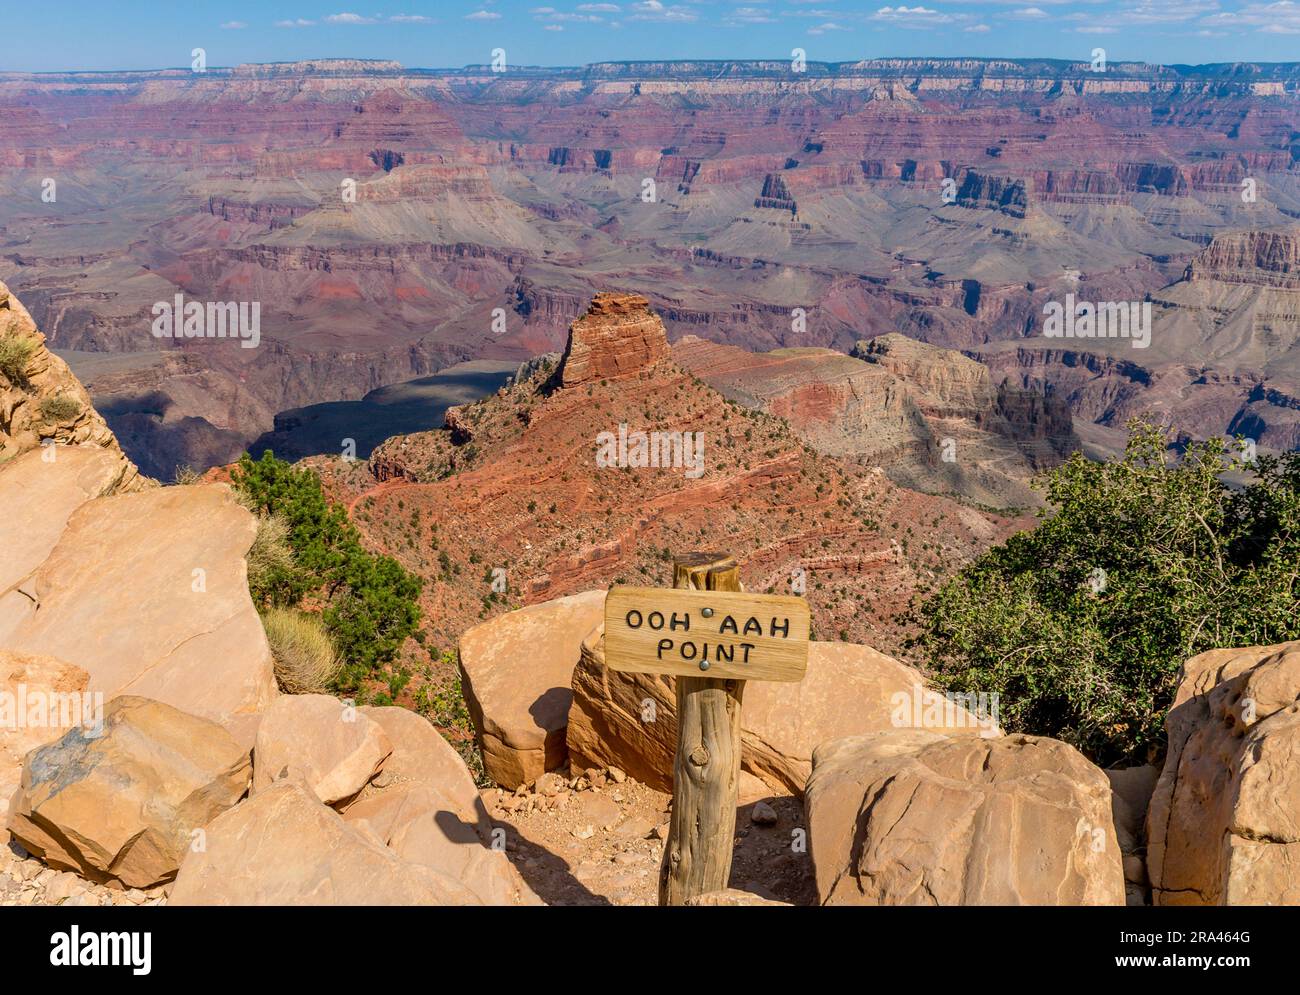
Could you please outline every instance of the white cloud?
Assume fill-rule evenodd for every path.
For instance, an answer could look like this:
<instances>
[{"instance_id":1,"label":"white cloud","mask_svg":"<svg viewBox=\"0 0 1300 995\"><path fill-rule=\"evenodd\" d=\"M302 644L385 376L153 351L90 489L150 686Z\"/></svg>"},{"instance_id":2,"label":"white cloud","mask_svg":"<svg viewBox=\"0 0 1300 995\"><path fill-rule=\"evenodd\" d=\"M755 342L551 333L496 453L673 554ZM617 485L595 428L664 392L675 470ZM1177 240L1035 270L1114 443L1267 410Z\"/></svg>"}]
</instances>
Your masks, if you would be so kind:
<instances>
[{"instance_id":1,"label":"white cloud","mask_svg":"<svg viewBox=\"0 0 1300 995\"><path fill-rule=\"evenodd\" d=\"M300 18L291 20L282 20L275 22L275 27L288 28L292 28L312 26L316 23L310 20Z\"/></svg>"},{"instance_id":2,"label":"white cloud","mask_svg":"<svg viewBox=\"0 0 1300 995\"><path fill-rule=\"evenodd\" d=\"M1015 19L1022 20L1037 20L1049 17L1047 12L1038 7L1028 7L1019 9L1011 13L1009 16Z\"/></svg>"},{"instance_id":3,"label":"white cloud","mask_svg":"<svg viewBox=\"0 0 1300 995\"><path fill-rule=\"evenodd\" d=\"M755 24L777 23L776 19L767 8L758 6L741 6L723 16L723 23L729 26L739 26Z\"/></svg>"},{"instance_id":4,"label":"white cloud","mask_svg":"<svg viewBox=\"0 0 1300 995\"><path fill-rule=\"evenodd\" d=\"M375 19L349 12L328 15L323 19L329 23L334 24L357 25L364 25L376 23Z\"/></svg>"},{"instance_id":5,"label":"white cloud","mask_svg":"<svg viewBox=\"0 0 1300 995\"><path fill-rule=\"evenodd\" d=\"M807 29L807 33L811 35L819 35L834 31L846 31L850 30L849 28L834 22L826 22Z\"/></svg>"},{"instance_id":6,"label":"white cloud","mask_svg":"<svg viewBox=\"0 0 1300 995\"><path fill-rule=\"evenodd\" d=\"M1114 34L1127 29L1180 23L1199 19L1202 26L1246 29L1286 20L1278 17L1277 9L1290 7L1293 11L1300 12L1300 5L1291 0L1279 0L1273 3L1247 3L1236 12L1220 12L1220 0L1140 0L1120 6L1114 10L1071 13L1064 20L1087 22L1086 26L1073 29L1077 34ZM1257 16L1245 12L1257 11ZM1037 0L1042 4L1051 0Z\"/></svg>"},{"instance_id":7,"label":"white cloud","mask_svg":"<svg viewBox=\"0 0 1300 995\"><path fill-rule=\"evenodd\" d=\"M1261 33L1286 35L1300 34L1300 4L1291 0L1276 0L1269 3L1246 3L1233 12L1223 12L1204 17L1200 23L1208 29L1254 29Z\"/></svg>"},{"instance_id":8,"label":"white cloud","mask_svg":"<svg viewBox=\"0 0 1300 995\"><path fill-rule=\"evenodd\" d=\"M221 24L220 27L225 30L237 30L247 28L248 26L246 22L236 20L232 20Z\"/></svg>"},{"instance_id":9,"label":"white cloud","mask_svg":"<svg viewBox=\"0 0 1300 995\"><path fill-rule=\"evenodd\" d=\"M484 10L480 10L464 16L468 20L480 21L499 20L502 16L498 13Z\"/></svg>"},{"instance_id":10,"label":"white cloud","mask_svg":"<svg viewBox=\"0 0 1300 995\"><path fill-rule=\"evenodd\" d=\"M1138 24L1169 23L1189 20L1219 10L1220 6L1217 0L1147 0L1121 10L1120 15L1127 23Z\"/></svg>"},{"instance_id":11,"label":"white cloud","mask_svg":"<svg viewBox=\"0 0 1300 995\"><path fill-rule=\"evenodd\" d=\"M870 20L897 25L902 27L919 28L948 23L954 20L952 16L939 11L922 6L910 7L901 5L897 7L881 7L871 16Z\"/></svg>"},{"instance_id":12,"label":"white cloud","mask_svg":"<svg viewBox=\"0 0 1300 995\"><path fill-rule=\"evenodd\" d=\"M980 24L972 25L965 28L963 30L968 33L986 33L991 31L991 26L981 23Z\"/></svg>"},{"instance_id":13,"label":"white cloud","mask_svg":"<svg viewBox=\"0 0 1300 995\"><path fill-rule=\"evenodd\" d=\"M620 8L617 4L609 3L584 3L578 5L576 9L579 11L591 13L616 13L620 12Z\"/></svg>"},{"instance_id":14,"label":"white cloud","mask_svg":"<svg viewBox=\"0 0 1300 995\"><path fill-rule=\"evenodd\" d=\"M424 15L416 15L398 14L388 18L389 21L395 23L435 23L435 19Z\"/></svg>"},{"instance_id":15,"label":"white cloud","mask_svg":"<svg viewBox=\"0 0 1300 995\"><path fill-rule=\"evenodd\" d=\"M532 8L531 12L536 20L555 22L565 22L598 24L604 22L604 18L595 14L585 13L576 13L560 12L550 7Z\"/></svg>"},{"instance_id":16,"label":"white cloud","mask_svg":"<svg viewBox=\"0 0 1300 995\"><path fill-rule=\"evenodd\" d=\"M687 6L678 4L666 5L659 0L641 0L630 5L633 12L629 17L630 20L639 21L678 23L684 23L695 22L698 18L698 14Z\"/></svg>"}]
</instances>

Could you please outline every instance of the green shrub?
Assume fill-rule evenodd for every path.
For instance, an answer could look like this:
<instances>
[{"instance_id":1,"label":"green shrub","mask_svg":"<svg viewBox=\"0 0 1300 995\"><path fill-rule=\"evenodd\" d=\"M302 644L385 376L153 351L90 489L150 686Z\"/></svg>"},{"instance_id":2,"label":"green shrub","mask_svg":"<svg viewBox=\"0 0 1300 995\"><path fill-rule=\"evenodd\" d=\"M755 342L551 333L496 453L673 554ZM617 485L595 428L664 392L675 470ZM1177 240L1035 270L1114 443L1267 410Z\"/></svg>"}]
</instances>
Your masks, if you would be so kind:
<instances>
[{"instance_id":1,"label":"green shrub","mask_svg":"<svg viewBox=\"0 0 1300 995\"><path fill-rule=\"evenodd\" d=\"M281 690L290 694L322 693L330 687L338 674L339 666L338 656L320 617L290 609L271 608L261 617L274 659L275 674Z\"/></svg>"},{"instance_id":2,"label":"green shrub","mask_svg":"<svg viewBox=\"0 0 1300 995\"><path fill-rule=\"evenodd\" d=\"M366 552L344 508L326 500L319 477L310 470L297 470L268 451L256 462L246 453L232 473L232 480L244 503L264 519L279 518L284 524L283 540L291 552L291 564L286 566L281 556L271 554L276 544L267 532L268 569L255 573L250 566L250 590L259 602L276 608L298 605L307 594L325 603L322 618L344 663L336 682L341 689L350 690L394 657L405 639L419 628L421 579L407 572L394 558Z\"/></svg>"},{"instance_id":3,"label":"green shrub","mask_svg":"<svg viewBox=\"0 0 1300 995\"><path fill-rule=\"evenodd\" d=\"M60 423L75 417L82 411L82 404L74 398L60 394L42 399L40 403L40 409L43 419L50 423Z\"/></svg>"},{"instance_id":4,"label":"green shrub","mask_svg":"<svg viewBox=\"0 0 1300 995\"><path fill-rule=\"evenodd\" d=\"M350 562L343 595L335 600L324 612L326 623L347 663L346 673L340 681L341 687L351 687L362 677L370 675L382 664L394 658L403 641L418 629L420 618L418 600L422 584L419 578L410 574L393 558L362 553Z\"/></svg>"},{"instance_id":5,"label":"green shrub","mask_svg":"<svg viewBox=\"0 0 1300 995\"><path fill-rule=\"evenodd\" d=\"M18 386L27 386L28 382L26 370L37 348L35 341L15 334L11 334L0 337L0 373L11 383Z\"/></svg>"},{"instance_id":6,"label":"green shrub","mask_svg":"<svg viewBox=\"0 0 1300 995\"><path fill-rule=\"evenodd\" d=\"M1150 760L1163 746L1163 722L1183 660L1210 648L1274 643L1300 637L1300 453L1258 459L1252 485L1235 491L1219 479L1236 464L1220 439L1192 445L1177 464L1167 466L1163 431L1151 424L1134 422L1123 459L1095 464L1078 454L1044 477L1051 513L1040 525L987 552L949 581L913 615L922 630L915 642L950 690L998 692L1002 723L1008 730L1055 736L1073 744L1101 764Z\"/></svg>"},{"instance_id":7,"label":"green shrub","mask_svg":"<svg viewBox=\"0 0 1300 995\"><path fill-rule=\"evenodd\" d=\"M267 451L255 462L246 453L232 472L232 483L244 496L246 505L260 515L279 514L288 526L288 539L298 571L293 580L293 589L285 594L285 603L294 603L310 591L323 587L326 597L332 597L342 584L350 560L362 552L358 535L342 507L330 504L326 499L318 476L310 470L299 470Z\"/></svg>"}]
</instances>

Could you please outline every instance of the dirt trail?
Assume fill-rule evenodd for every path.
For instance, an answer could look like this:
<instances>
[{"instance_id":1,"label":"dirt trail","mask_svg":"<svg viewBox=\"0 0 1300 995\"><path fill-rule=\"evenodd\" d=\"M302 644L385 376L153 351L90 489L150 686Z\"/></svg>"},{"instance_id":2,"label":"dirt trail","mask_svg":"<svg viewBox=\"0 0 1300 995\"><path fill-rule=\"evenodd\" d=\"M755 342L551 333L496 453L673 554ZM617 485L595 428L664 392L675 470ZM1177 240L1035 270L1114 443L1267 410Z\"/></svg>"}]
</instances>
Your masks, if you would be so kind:
<instances>
[{"instance_id":1,"label":"dirt trail","mask_svg":"<svg viewBox=\"0 0 1300 995\"><path fill-rule=\"evenodd\" d=\"M493 819L507 830L507 849L524 878L548 905L656 905L658 880L671 797L613 772L597 772L594 778L547 774L534 789L515 793L496 788L485 789L481 795ZM758 825L751 819L757 802L749 800L738 808L735 847L730 887L801 906L816 904L811 860L804 846L806 822L799 799L786 796L762 799L777 815L774 825Z\"/></svg>"}]
</instances>

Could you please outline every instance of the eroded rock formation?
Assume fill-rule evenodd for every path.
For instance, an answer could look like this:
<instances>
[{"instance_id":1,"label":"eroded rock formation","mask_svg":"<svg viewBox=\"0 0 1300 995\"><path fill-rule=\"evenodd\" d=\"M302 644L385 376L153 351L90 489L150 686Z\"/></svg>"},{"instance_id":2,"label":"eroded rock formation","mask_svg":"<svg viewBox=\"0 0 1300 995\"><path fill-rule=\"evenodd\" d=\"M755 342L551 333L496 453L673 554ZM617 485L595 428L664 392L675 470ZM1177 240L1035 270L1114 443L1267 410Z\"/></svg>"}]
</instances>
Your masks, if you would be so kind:
<instances>
[{"instance_id":1,"label":"eroded rock formation","mask_svg":"<svg viewBox=\"0 0 1300 995\"><path fill-rule=\"evenodd\" d=\"M1155 905L1292 905L1300 903L1300 775L1294 761L1300 726L1300 642L1273 646L1213 650L1186 660L1167 720L1168 753L1147 814L1148 866Z\"/></svg>"},{"instance_id":2,"label":"eroded rock formation","mask_svg":"<svg viewBox=\"0 0 1300 995\"><path fill-rule=\"evenodd\" d=\"M668 356L669 351L663 323L651 309L647 300L639 295L601 292L595 295L586 313L571 325L569 339L557 374L563 387L573 387L596 380L614 379L646 369Z\"/></svg>"},{"instance_id":3,"label":"eroded rock formation","mask_svg":"<svg viewBox=\"0 0 1300 995\"><path fill-rule=\"evenodd\" d=\"M152 484L123 453L115 437L91 403L90 396L65 363L46 348L45 336L39 331L26 309L4 284L0 282L0 349L6 357L0 368L0 464L30 450L46 445L83 445L104 450L113 457L114 477L104 485L102 493L138 490Z\"/></svg>"},{"instance_id":4,"label":"eroded rock formation","mask_svg":"<svg viewBox=\"0 0 1300 995\"><path fill-rule=\"evenodd\" d=\"M746 688L742 713L742 769L755 775L772 791L801 795L812 768L813 751L820 743L846 736L912 726L928 716L927 728L950 735L1002 735L992 716L978 716L929 688L921 673L867 646L813 641L804 680L797 682L751 682ZM603 624L582 643L582 658L572 675L573 705L568 714L567 739L571 764L578 768L616 766L657 789L671 792L676 741L676 695L671 677L615 671L604 664Z\"/></svg>"}]
</instances>

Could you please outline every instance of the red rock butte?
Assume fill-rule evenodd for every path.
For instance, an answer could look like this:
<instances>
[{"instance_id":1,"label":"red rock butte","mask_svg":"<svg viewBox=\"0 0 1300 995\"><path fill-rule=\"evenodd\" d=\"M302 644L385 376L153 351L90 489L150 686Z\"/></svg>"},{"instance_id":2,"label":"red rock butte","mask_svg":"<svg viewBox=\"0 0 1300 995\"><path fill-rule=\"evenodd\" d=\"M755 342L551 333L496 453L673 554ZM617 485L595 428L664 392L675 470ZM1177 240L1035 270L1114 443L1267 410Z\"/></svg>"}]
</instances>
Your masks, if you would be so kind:
<instances>
[{"instance_id":1,"label":"red rock butte","mask_svg":"<svg viewBox=\"0 0 1300 995\"><path fill-rule=\"evenodd\" d=\"M572 322L559 374L561 386L569 387L593 381L620 378L654 365L669 356L666 333L661 319L650 307L648 300L641 295L610 292L602 292L595 295L585 314Z\"/></svg>"}]
</instances>

